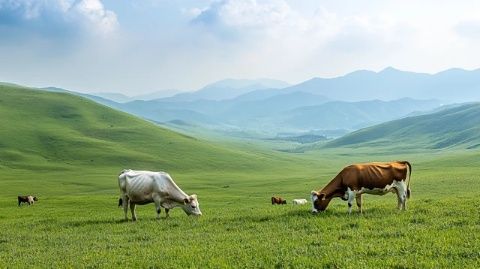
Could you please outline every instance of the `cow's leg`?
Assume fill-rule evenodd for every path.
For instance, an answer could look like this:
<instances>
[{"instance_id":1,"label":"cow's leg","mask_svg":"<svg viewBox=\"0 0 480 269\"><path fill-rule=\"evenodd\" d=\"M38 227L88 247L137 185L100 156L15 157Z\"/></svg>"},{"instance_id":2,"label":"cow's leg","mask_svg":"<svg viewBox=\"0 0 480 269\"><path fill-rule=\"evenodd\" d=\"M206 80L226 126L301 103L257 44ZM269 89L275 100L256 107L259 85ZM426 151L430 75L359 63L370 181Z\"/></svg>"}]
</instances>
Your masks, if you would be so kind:
<instances>
[{"instance_id":1,"label":"cow's leg","mask_svg":"<svg viewBox=\"0 0 480 269\"><path fill-rule=\"evenodd\" d=\"M160 201L156 201L155 199L154 203L155 202L156 211L157 215L157 219L160 219L161 210L161 206Z\"/></svg>"},{"instance_id":2,"label":"cow's leg","mask_svg":"<svg viewBox=\"0 0 480 269\"><path fill-rule=\"evenodd\" d=\"M396 191L394 191L397 196L397 209L400 210L401 210L402 203L400 197L398 188L395 187L394 190Z\"/></svg>"},{"instance_id":3,"label":"cow's leg","mask_svg":"<svg viewBox=\"0 0 480 269\"><path fill-rule=\"evenodd\" d=\"M161 201L162 203L160 196L158 194L154 194L152 198L155 204L157 215L157 219L160 219L161 209Z\"/></svg>"},{"instance_id":4,"label":"cow's leg","mask_svg":"<svg viewBox=\"0 0 480 269\"><path fill-rule=\"evenodd\" d=\"M135 203L134 203L130 201L130 207L132 216L132 220L134 221L138 220L137 219L135 211L135 207L136 207Z\"/></svg>"},{"instance_id":5,"label":"cow's leg","mask_svg":"<svg viewBox=\"0 0 480 269\"><path fill-rule=\"evenodd\" d=\"M360 213L362 213L362 194L356 194L356 202Z\"/></svg>"},{"instance_id":6,"label":"cow's leg","mask_svg":"<svg viewBox=\"0 0 480 269\"><path fill-rule=\"evenodd\" d=\"M397 193L398 205L398 209L401 210L401 209L406 210L406 201L407 191L407 187L404 181L399 181L401 182L398 182L396 187Z\"/></svg>"},{"instance_id":7,"label":"cow's leg","mask_svg":"<svg viewBox=\"0 0 480 269\"><path fill-rule=\"evenodd\" d=\"M169 213L170 209L166 208L165 207L166 217L169 217Z\"/></svg>"},{"instance_id":8,"label":"cow's leg","mask_svg":"<svg viewBox=\"0 0 480 269\"><path fill-rule=\"evenodd\" d=\"M157 207L156 205L157 219L160 219L161 209L162 208L158 205Z\"/></svg>"},{"instance_id":9,"label":"cow's leg","mask_svg":"<svg viewBox=\"0 0 480 269\"><path fill-rule=\"evenodd\" d=\"M353 191L349 188L347 189L348 201L348 213L351 214L352 209L353 201L355 197L355 195L354 191Z\"/></svg>"},{"instance_id":10,"label":"cow's leg","mask_svg":"<svg viewBox=\"0 0 480 269\"><path fill-rule=\"evenodd\" d=\"M128 221L128 208L130 201L128 196L124 195L122 195L122 203L124 212L125 220Z\"/></svg>"},{"instance_id":11,"label":"cow's leg","mask_svg":"<svg viewBox=\"0 0 480 269\"><path fill-rule=\"evenodd\" d=\"M159 203L157 203L159 204L155 203L157 216L157 217L155 218L160 219L161 209L161 207Z\"/></svg>"}]
</instances>

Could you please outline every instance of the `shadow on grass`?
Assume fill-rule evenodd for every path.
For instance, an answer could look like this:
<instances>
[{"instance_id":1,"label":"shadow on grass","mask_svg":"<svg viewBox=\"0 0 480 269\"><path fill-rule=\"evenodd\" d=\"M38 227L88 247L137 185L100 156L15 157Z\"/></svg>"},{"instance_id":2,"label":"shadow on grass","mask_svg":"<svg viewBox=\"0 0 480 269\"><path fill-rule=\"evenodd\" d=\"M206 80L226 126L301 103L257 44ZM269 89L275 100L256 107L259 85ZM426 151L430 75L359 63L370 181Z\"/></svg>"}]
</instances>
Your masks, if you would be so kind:
<instances>
[{"instance_id":1,"label":"shadow on grass","mask_svg":"<svg viewBox=\"0 0 480 269\"><path fill-rule=\"evenodd\" d=\"M283 213L278 214L242 216L240 220L246 220L254 222L282 221L286 219L297 218L307 219L322 218L342 218L346 220L360 218L371 218L388 217L395 214L399 214L399 211L395 209L376 208L372 208L364 209L362 214L358 210L354 210L350 215L347 210L332 209L328 209L325 211L317 213L312 213L309 208L307 211L305 208L297 208L299 209L289 210Z\"/></svg>"},{"instance_id":2,"label":"shadow on grass","mask_svg":"<svg viewBox=\"0 0 480 269\"><path fill-rule=\"evenodd\" d=\"M397 210L388 211L384 209L380 208L371 208L367 209L364 209L362 214L357 210L353 210L350 215L347 210L331 209L327 209L326 211L315 213L313 213L309 210L298 210L290 211L282 215L287 216L310 217L354 217L361 216L366 217L371 216L375 216L395 213Z\"/></svg>"},{"instance_id":3,"label":"shadow on grass","mask_svg":"<svg viewBox=\"0 0 480 269\"><path fill-rule=\"evenodd\" d=\"M111 224L113 225L117 224L136 223L146 223L163 222L167 221L171 219L171 217L167 218L168 217L163 217L159 219L155 218L145 218L134 221L130 219L128 220L123 219L125 218L105 219L90 219L74 220L63 223L63 226L68 227L81 227L99 225Z\"/></svg>"},{"instance_id":4,"label":"shadow on grass","mask_svg":"<svg viewBox=\"0 0 480 269\"><path fill-rule=\"evenodd\" d=\"M129 222L133 222L131 220L127 221L123 219L93 219L89 220L79 220L69 221L65 223L64 222L64 226L69 227L81 227L94 225L111 224L120 224Z\"/></svg>"}]
</instances>

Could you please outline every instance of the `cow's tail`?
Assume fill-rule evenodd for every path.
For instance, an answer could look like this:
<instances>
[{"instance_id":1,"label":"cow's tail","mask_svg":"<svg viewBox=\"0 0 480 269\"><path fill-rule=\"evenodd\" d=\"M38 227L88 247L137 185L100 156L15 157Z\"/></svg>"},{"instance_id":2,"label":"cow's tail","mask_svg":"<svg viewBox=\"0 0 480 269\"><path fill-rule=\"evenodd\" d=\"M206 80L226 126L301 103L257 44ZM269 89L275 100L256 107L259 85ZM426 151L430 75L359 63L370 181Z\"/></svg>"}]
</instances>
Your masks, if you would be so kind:
<instances>
[{"instance_id":1,"label":"cow's tail","mask_svg":"<svg viewBox=\"0 0 480 269\"><path fill-rule=\"evenodd\" d=\"M123 169L119 174L118 179L119 189L120 187L121 196L118 201L118 207L119 207L123 206L124 202L122 198L124 197L123 193L124 194L126 190L126 175L123 175L127 172L131 170L129 169Z\"/></svg>"},{"instance_id":2,"label":"cow's tail","mask_svg":"<svg viewBox=\"0 0 480 269\"><path fill-rule=\"evenodd\" d=\"M411 191L409 185L410 185L411 177L412 168L410 163L408 161L404 161L404 164L408 165L407 166L408 173L407 188L406 193L407 191L407 199L409 199L411 195Z\"/></svg>"}]
</instances>

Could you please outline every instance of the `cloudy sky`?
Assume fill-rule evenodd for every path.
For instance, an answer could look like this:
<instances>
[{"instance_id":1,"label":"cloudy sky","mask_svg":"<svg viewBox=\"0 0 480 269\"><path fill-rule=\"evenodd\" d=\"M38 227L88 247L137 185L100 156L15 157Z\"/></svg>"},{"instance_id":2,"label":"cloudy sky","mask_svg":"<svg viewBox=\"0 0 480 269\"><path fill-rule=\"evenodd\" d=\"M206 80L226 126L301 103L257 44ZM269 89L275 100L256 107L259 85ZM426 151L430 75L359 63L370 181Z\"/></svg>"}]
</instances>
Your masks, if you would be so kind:
<instances>
[{"instance_id":1,"label":"cloudy sky","mask_svg":"<svg viewBox=\"0 0 480 269\"><path fill-rule=\"evenodd\" d=\"M119 92L131 95L167 89L194 90L214 81L226 78L272 78L296 83L315 77L333 77L359 69L380 70L390 65L403 70L433 73L453 67L472 69L480 68L480 0L452 0L324 0L178 0L0 0L0 80L33 86L56 86L84 92Z\"/></svg>"}]
</instances>

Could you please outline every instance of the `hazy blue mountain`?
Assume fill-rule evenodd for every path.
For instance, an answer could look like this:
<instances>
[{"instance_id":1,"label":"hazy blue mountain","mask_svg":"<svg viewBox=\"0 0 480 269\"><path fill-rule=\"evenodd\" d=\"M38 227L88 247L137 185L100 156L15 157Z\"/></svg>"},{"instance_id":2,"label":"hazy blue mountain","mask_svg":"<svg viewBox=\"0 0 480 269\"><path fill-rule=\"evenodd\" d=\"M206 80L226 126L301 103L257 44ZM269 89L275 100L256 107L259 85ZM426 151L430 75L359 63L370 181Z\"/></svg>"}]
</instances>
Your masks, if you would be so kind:
<instances>
[{"instance_id":1,"label":"hazy blue mountain","mask_svg":"<svg viewBox=\"0 0 480 269\"><path fill-rule=\"evenodd\" d=\"M330 100L323 96L300 92L294 92L292 93L278 94L267 98L253 101L244 101L244 98L239 98L233 99L228 107L221 115L225 121L234 120L242 119L249 120L258 117L268 117L272 118L276 117L279 113L292 109L305 106L322 104Z\"/></svg>"},{"instance_id":2,"label":"hazy blue mountain","mask_svg":"<svg viewBox=\"0 0 480 269\"><path fill-rule=\"evenodd\" d=\"M98 93L92 93L91 95L99 97L113 101L119 103L123 103L135 100L128 96L118 93L100 92Z\"/></svg>"},{"instance_id":3,"label":"hazy blue mountain","mask_svg":"<svg viewBox=\"0 0 480 269\"><path fill-rule=\"evenodd\" d=\"M391 101L385 101L375 100L371 101L351 102L333 101L323 96L302 92L292 92L275 95L264 99L252 101L246 101L241 97L233 99L219 101L202 99L193 101L168 101L168 99L162 99L143 101L138 100L122 104L104 100L100 98L92 99L101 103L153 121L162 123L171 122L181 122L186 126L191 125L197 128L206 127L223 131L227 129L241 130L254 133L262 133L270 135L286 132L301 134L317 130L327 130L331 132L335 130L354 130L382 122L400 118L415 112L429 111L440 106L441 102L434 100L416 100L408 98Z\"/></svg>"},{"instance_id":4,"label":"hazy blue mountain","mask_svg":"<svg viewBox=\"0 0 480 269\"><path fill-rule=\"evenodd\" d=\"M234 98L237 101L255 101L264 99L272 97L276 95L286 94L286 92L282 91L279 90L281 89L262 89L258 90L255 90L238 96Z\"/></svg>"},{"instance_id":5,"label":"hazy blue mountain","mask_svg":"<svg viewBox=\"0 0 480 269\"><path fill-rule=\"evenodd\" d=\"M192 102L172 102L160 101L164 99L157 100L152 100L146 101L138 100L122 104L117 104L116 108L129 113L151 120L157 122L181 121L189 124L202 125L210 125L212 124L221 125L222 123L218 121L213 117L203 112L216 107L209 104L212 102L216 103L216 101L201 100Z\"/></svg>"},{"instance_id":6,"label":"hazy blue mountain","mask_svg":"<svg viewBox=\"0 0 480 269\"><path fill-rule=\"evenodd\" d=\"M152 92L150 93L131 96L127 96L123 94L117 93L104 92L96 93L95 93L90 94L96 96L111 100L118 103L124 103L133 101L138 100L151 100L170 97L181 92L182 91L171 89L169 90L164 90Z\"/></svg>"},{"instance_id":7,"label":"hazy blue mountain","mask_svg":"<svg viewBox=\"0 0 480 269\"><path fill-rule=\"evenodd\" d=\"M169 89L165 90L157 91L145 94L138 95L132 96L130 101L137 100L151 100L164 98L171 97L182 92L182 91L174 89Z\"/></svg>"},{"instance_id":8,"label":"hazy blue mountain","mask_svg":"<svg viewBox=\"0 0 480 269\"><path fill-rule=\"evenodd\" d=\"M290 86L287 82L271 79L225 79L210 84L203 88L214 87L225 87L239 89L254 86L256 85L262 88L272 88L277 89L284 88Z\"/></svg>"},{"instance_id":9,"label":"hazy blue mountain","mask_svg":"<svg viewBox=\"0 0 480 269\"><path fill-rule=\"evenodd\" d=\"M183 92L170 97L143 101L139 100L122 103L113 102L104 98L83 94L79 94L98 102L156 122L169 123L181 122L184 126L206 127L224 132L232 129L236 133L250 132L255 133L267 133L274 136L279 133L305 134L310 132L324 130L335 133L338 129L343 133L347 130L351 131L380 123L414 115L433 113L442 106L465 100L476 100L480 94L480 70L468 71L460 69L450 69L433 75L421 73L405 72L390 67L378 72L361 70L336 78L315 78L296 85L286 87L286 83L274 80L241 80L227 79L210 84L195 92Z\"/></svg>"},{"instance_id":10,"label":"hazy blue mountain","mask_svg":"<svg viewBox=\"0 0 480 269\"><path fill-rule=\"evenodd\" d=\"M342 146L349 147L370 147L379 146L383 147L412 148L435 148L437 149L450 147L473 148L480 147L480 102L447 109L431 114L405 118L388 122L367 128L359 130L328 143L325 147L338 147Z\"/></svg>"},{"instance_id":11,"label":"hazy blue mountain","mask_svg":"<svg viewBox=\"0 0 480 269\"><path fill-rule=\"evenodd\" d=\"M163 101L174 102L178 102L193 101L202 99L211 100L223 100L232 99L243 94L256 90L262 89L281 88L289 86L288 83L276 80L264 79L251 80L235 79L226 79L208 85L194 92L190 92L180 93L166 99Z\"/></svg>"},{"instance_id":12,"label":"hazy blue mountain","mask_svg":"<svg viewBox=\"0 0 480 269\"><path fill-rule=\"evenodd\" d=\"M384 100L392 100L407 97L418 99L431 99L444 100L450 102L464 102L476 100L480 100L480 69L469 71L461 69L451 69L431 75L423 73L408 72L402 71L389 67L379 72L365 71L363 70L350 73L344 76L333 78L315 78L293 86L284 89L281 91L290 92L303 91L326 96L332 99L344 101L357 101L377 99Z\"/></svg>"},{"instance_id":13,"label":"hazy blue mountain","mask_svg":"<svg viewBox=\"0 0 480 269\"><path fill-rule=\"evenodd\" d=\"M406 116L415 111L427 111L440 106L441 102L434 100L416 100L409 98L405 98L392 101L384 101L378 100L354 102L348 102L336 101L314 106L307 106L284 112L284 125L305 129L337 129L341 128L353 130Z\"/></svg>"}]
</instances>

